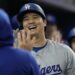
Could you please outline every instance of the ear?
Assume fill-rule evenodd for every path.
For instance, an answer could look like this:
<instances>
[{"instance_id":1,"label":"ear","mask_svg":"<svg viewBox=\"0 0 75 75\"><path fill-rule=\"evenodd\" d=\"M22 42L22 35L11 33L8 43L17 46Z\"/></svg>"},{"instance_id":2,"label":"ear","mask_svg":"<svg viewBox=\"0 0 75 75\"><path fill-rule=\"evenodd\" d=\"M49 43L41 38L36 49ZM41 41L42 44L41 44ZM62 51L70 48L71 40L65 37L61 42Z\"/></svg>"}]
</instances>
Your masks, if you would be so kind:
<instances>
[{"instance_id":1,"label":"ear","mask_svg":"<svg viewBox=\"0 0 75 75\"><path fill-rule=\"evenodd\" d=\"M46 19L45 21L44 19L44 27L46 27L47 23Z\"/></svg>"}]
</instances>

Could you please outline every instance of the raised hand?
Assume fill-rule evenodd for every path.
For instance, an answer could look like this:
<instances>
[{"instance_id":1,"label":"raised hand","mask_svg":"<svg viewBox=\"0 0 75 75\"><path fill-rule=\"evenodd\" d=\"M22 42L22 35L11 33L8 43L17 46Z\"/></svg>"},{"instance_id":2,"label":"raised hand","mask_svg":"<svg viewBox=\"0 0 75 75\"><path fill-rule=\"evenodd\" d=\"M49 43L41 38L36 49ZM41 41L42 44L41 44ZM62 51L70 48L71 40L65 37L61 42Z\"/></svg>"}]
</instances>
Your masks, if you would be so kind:
<instances>
[{"instance_id":1,"label":"raised hand","mask_svg":"<svg viewBox=\"0 0 75 75\"><path fill-rule=\"evenodd\" d=\"M25 34L25 32L26 31L22 30L18 32L18 47L21 48L26 49L30 51L32 50L33 46L33 44L35 43L35 39L37 38L33 37L31 40L31 35L29 30L29 32Z\"/></svg>"}]
</instances>

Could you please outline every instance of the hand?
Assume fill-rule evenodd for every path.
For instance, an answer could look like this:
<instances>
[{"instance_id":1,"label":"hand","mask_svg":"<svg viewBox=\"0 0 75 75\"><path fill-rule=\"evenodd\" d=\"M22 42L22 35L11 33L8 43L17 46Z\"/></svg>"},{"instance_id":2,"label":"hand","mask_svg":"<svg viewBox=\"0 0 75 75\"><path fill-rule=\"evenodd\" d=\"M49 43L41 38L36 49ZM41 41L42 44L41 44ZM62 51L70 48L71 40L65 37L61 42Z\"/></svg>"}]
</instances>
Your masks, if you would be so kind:
<instances>
[{"instance_id":1,"label":"hand","mask_svg":"<svg viewBox=\"0 0 75 75\"><path fill-rule=\"evenodd\" d=\"M31 40L31 35L29 31L27 34L28 35L25 35L25 31L24 30L20 30L22 31L18 32L18 42L19 46L18 44L19 48L21 48L26 49L30 51L32 50L34 42L35 42L35 38L34 36Z\"/></svg>"}]
</instances>

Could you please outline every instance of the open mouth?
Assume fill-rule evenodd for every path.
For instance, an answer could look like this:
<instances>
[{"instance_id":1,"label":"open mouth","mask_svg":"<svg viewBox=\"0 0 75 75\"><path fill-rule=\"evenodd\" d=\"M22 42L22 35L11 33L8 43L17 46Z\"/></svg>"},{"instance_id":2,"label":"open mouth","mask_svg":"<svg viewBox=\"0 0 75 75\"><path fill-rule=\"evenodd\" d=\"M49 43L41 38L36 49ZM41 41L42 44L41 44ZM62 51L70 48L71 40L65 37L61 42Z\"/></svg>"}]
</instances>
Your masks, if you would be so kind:
<instances>
[{"instance_id":1,"label":"open mouth","mask_svg":"<svg viewBox=\"0 0 75 75\"><path fill-rule=\"evenodd\" d=\"M34 24L33 26L29 26L28 28L29 30L36 29L37 28Z\"/></svg>"}]
</instances>

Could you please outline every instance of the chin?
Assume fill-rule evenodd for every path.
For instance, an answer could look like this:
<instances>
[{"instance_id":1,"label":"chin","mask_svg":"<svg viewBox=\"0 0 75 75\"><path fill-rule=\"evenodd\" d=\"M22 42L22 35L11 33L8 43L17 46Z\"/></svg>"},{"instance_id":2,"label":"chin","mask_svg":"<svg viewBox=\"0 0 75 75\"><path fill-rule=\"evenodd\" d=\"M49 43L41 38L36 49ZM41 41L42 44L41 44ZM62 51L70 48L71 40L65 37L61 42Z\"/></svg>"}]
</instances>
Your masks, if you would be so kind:
<instances>
[{"instance_id":1,"label":"chin","mask_svg":"<svg viewBox=\"0 0 75 75\"><path fill-rule=\"evenodd\" d=\"M31 36L36 36L38 34L34 33L31 33Z\"/></svg>"},{"instance_id":2,"label":"chin","mask_svg":"<svg viewBox=\"0 0 75 75\"><path fill-rule=\"evenodd\" d=\"M31 34L36 33L36 31L30 31Z\"/></svg>"}]
</instances>

